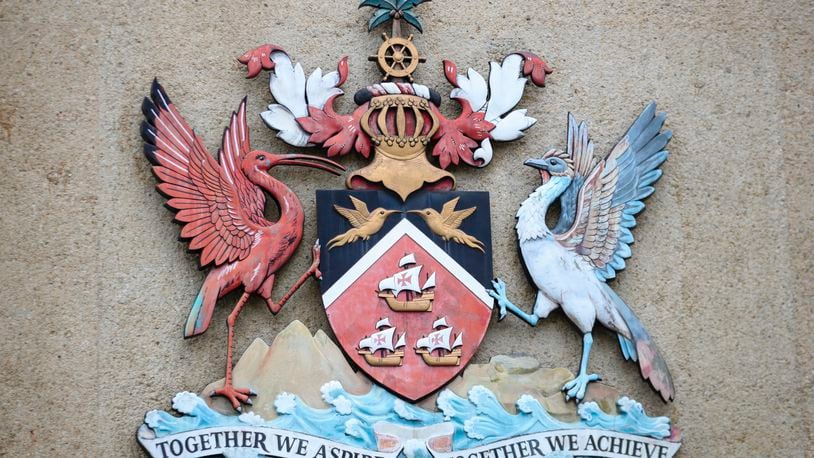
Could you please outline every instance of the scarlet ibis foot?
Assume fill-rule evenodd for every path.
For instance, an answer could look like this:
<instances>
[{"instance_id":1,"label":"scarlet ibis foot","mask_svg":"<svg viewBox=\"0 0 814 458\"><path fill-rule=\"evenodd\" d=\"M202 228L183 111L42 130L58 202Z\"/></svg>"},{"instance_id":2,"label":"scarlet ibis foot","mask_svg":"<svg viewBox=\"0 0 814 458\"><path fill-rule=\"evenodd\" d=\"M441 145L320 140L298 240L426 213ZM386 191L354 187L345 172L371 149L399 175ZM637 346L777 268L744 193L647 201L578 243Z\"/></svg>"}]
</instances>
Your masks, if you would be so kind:
<instances>
[{"instance_id":1,"label":"scarlet ibis foot","mask_svg":"<svg viewBox=\"0 0 814 458\"><path fill-rule=\"evenodd\" d=\"M249 396L257 396L256 392L248 388L236 388L230 384L226 384L223 388L215 390L210 394L210 397L217 396L223 396L229 400L235 410L242 413L242 404L253 405L253 403Z\"/></svg>"},{"instance_id":2,"label":"scarlet ibis foot","mask_svg":"<svg viewBox=\"0 0 814 458\"><path fill-rule=\"evenodd\" d=\"M319 269L320 259L320 246L318 238L312 248L312 263L308 271L311 272L317 280L322 280L322 274Z\"/></svg>"}]
</instances>

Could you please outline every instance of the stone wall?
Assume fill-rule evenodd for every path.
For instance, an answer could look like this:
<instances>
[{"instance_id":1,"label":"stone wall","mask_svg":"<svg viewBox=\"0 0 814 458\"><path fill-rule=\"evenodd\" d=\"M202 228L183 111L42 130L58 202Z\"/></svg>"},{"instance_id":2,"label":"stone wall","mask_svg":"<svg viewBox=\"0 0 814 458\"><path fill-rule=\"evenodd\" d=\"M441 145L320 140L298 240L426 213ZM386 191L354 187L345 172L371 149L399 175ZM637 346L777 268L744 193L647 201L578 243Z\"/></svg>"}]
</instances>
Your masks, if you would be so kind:
<instances>
[{"instance_id":1,"label":"stone wall","mask_svg":"<svg viewBox=\"0 0 814 458\"><path fill-rule=\"evenodd\" d=\"M516 253L512 214L539 179L520 162L564 141L566 112L589 119L599 151L610 147L648 100L657 99L674 134L663 178L635 230L634 256L614 285L647 325L669 360L677 388L677 401L666 406L619 353L613 335L597 332L591 367L622 392L641 400L650 413L670 415L686 434L681 456L805 456L812 443L814 326L811 319L814 192L811 125L814 7L808 2L534 2L518 0L440 0L418 7L426 29L415 41L429 60L416 74L418 81L448 93L441 69L443 57L486 73L487 62L513 50L535 50L556 68L545 89L527 91L524 104L539 121L523 140L497 147L493 163L485 170L459 169L459 190L491 189L496 273L504 278L521 304L533 299ZM343 54L350 54L349 93L379 77L368 57L380 43L378 35L365 33L369 11L356 9L356 2L258 0L246 2L1 2L0 7L0 144L4 152L0 168L0 294L4 302L0 310L0 456L142 456L134 434L147 409L165 408L176 391L196 391L222 375L226 316L236 296L225 297L207 334L191 340L181 339L181 327L204 274L194 268L198 259L176 240L178 231L157 192L139 139L140 103L157 75L184 114L214 151L229 114L246 94L250 113L259 113L270 100L265 79L247 80L234 58L255 45L267 42L282 45L307 68L332 68ZM551 367L577 368L581 337L559 312L533 330L513 317L492 326L475 361L482 363L499 354L530 354ZM295 318L312 330L328 328L315 285L309 284L275 318L255 299L239 319L237 346L240 353L258 336L268 341ZM317 188L343 185L339 177L330 182L317 172L287 169L279 176L299 193L307 211L306 240L314 239L314 193ZM249 122L254 146L283 151L289 149L253 115ZM289 286L309 263L306 242L277 282ZM348 96L339 106L348 110L353 103Z\"/></svg>"}]
</instances>

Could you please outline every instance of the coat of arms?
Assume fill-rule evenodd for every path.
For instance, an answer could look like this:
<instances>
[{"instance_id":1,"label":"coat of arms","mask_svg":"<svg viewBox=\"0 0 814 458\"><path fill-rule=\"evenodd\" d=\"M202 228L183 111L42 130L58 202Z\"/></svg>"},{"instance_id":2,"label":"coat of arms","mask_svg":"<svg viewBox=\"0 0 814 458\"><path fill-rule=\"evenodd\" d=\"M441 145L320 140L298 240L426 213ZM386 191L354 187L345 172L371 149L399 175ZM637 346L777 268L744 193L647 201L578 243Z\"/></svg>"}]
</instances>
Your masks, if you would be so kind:
<instances>
[{"instance_id":1,"label":"coat of arms","mask_svg":"<svg viewBox=\"0 0 814 458\"><path fill-rule=\"evenodd\" d=\"M383 80L356 91L354 100L358 106L351 114L337 113L332 106L349 71L343 59L335 72L324 74L318 68L309 75L279 47L267 44L245 54L240 60L249 66L249 76L256 76L262 67L271 71L269 86L275 100L261 116L280 138L294 146L323 145L331 158L354 152L372 160L368 166L347 175L347 191L320 191L317 196L323 302L335 335L348 356L374 380L409 400L417 400L437 390L460 372L476 352L489 324L493 302L487 290L492 279L490 218L488 193L455 191L455 176L448 170L457 165L487 167L493 156L492 142L516 140L536 121L517 107L529 78L541 87L551 69L536 55L518 52L492 64L488 80L472 69L460 76L454 63L445 60L444 71L453 88L449 96L460 105L460 116L450 120L440 113L441 94L415 81L412 75L421 60L412 35L402 36L401 20L420 30L422 25L413 11L417 1L366 1L362 5L377 7L370 28L392 19L392 35L385 34L374 59L384 75Z\"/></svg>"},{"instance_id":2,"label":"coat of arms","mask_svg":"<svg viewBox=\"0 0 814 458\"><path fill-rule=\"evenodd\" d=\"M318 68L308 74L280 45L257 46L239 57L251 79L268 70L272 103L259 116L289 147L319 147L329 158L299 153L276 153L250 147L245 98L231 117L216 158L211 155L157 80L143 104L145 152L176 220L182 223L181 236L209 270L183 329L187 338L207 331L217 301L236 289L243 291L227 320L226 376L201 397L184 391L172 403L182 417L152 410L139 431L139 440L153 456L266 456L299 457L496 456L499 450L519 456L672 456L679 447L680 433L666 417L648 417L639 403L616 395L607 413L588 394L599 376L587 371L595 321L616 332L625 358L638 361L643 376L669 401L676 392L664 358L635 314L605 282L624 266L633 238L630 231L660 175L671 133L662 131L665 117L649 105L610 154L596 157L584 123L578 125L569 114L567 149L553 150L524 162L541 174L541 184L519 208L517 230L522 258L539 293L530 314L510 302L503 281L494 278L492 263L491 203L487 190L458 190L453 169L464 165L486 170L496 152L495 143L518 139L537 121L518 106L528 82L543 87L551 68L536 54L516 51L491 64L486 78L473 68L460 73L455 63L444 59L442 68L459 114L451 119L441 113L441 93L414 80L415 70L426 60L409 28L424 32L415 8L425 0L363 0L360 6L374 9L367 28L391 27L370 59L378 65L383 78L354 92L355 109L343 114L333 107L350 71L345 57L327 74ZM505 377L469 375L467 367L475 356L495 313L501 319L510 311L532 325L560 307L584 335L583 356L578 375L551 381L551 373L528 368L512 373L512 357L476 366L471 373L508 371ZM258 295L274 315L310 276L319 281L322 303L336 343L324 334L311 335L300 322L291 323L270 345L256 342L235 365L232 342L238 317L252 295ZM336 160L357 153L370 162L345 174L344 188L317 190L315 212L308 211L273 171L280 166L308 166L338 175L346 171ZM316 216L318 237L311 247L312 264L283 296L274 299L275 277L301 244L305 218ZM578 420L558 418L543 405L578 403ZM549 206L558 201L561 212L555 228L545 224ZM279 219L267 220L263 210L269 197L279 208ZM327 409L308 405L314 382ZM500 393L504 384L512 385L510 401ZM530 382L537 397L516 387ZM550 385L556 388L543 400L538 394Z\"/></svg>"}]
</instances>

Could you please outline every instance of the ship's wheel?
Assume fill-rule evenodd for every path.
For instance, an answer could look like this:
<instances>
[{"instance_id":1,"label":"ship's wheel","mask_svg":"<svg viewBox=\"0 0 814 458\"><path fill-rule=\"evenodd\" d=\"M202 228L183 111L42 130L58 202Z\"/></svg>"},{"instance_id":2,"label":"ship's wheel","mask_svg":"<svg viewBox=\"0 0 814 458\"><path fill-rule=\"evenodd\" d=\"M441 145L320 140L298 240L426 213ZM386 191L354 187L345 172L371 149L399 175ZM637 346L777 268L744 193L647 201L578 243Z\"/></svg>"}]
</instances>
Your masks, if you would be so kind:
<instances>
[{"instance_id":1,"label":"ship's wheel","mask_svg":"<svg viewBox=\"0 0 814 458\"><path fill-rule=\"evenodd\" d=\"M412 81L412 74L416 69L419 63L426 60L419 56L418 50L412 42L412 34L407 38L397 37L389 38L384 33L384 41L379 48L376 56L371 56L371 60L376 60L380 68L385 74L384 78L385 80L391 77L398 78L408 78Z\"/></svg>"}]
</instances>

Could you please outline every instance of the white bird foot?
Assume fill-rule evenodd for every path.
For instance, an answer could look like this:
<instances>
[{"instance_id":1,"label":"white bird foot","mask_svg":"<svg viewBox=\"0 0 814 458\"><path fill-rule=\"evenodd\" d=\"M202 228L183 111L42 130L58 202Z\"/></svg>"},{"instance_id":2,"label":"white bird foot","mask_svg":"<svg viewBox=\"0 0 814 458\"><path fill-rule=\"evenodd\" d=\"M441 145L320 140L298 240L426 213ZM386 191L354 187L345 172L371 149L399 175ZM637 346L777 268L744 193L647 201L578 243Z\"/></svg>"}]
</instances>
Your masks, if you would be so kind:
<instances>
[{"instance_id":1,"label":"white bird foot","mask_svg":"<svg viewBox=\"0 0 814 458\"><path fill-rule=\"evenodd\" d=\"M506 294L506 287L505 282L499 279L494 279L492 282L494 289L487 290L488 294L492 297L497 300L498 305L499 309L499 321L503 320L507 314L507 308L506 304L508 301Z\"/></svg>"},{"instance_id":2,"label":"white bird foot","mask_svg":"<svg viewBox=\"0 0 814 458\"><path fill-rule=\"evenodd\" d=\"M564 385L561 391L566 391L566 402L573 398L578 402L581 402L586 393L587 387L590 382L600 381L601 377L597 374L581 374Z\"/></svg>"}]
</instances>

